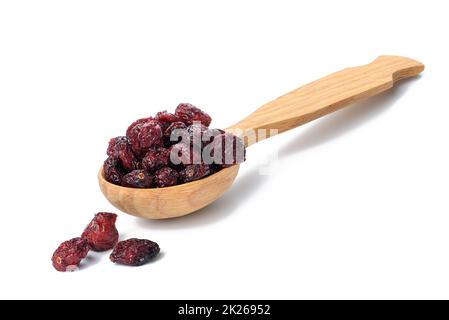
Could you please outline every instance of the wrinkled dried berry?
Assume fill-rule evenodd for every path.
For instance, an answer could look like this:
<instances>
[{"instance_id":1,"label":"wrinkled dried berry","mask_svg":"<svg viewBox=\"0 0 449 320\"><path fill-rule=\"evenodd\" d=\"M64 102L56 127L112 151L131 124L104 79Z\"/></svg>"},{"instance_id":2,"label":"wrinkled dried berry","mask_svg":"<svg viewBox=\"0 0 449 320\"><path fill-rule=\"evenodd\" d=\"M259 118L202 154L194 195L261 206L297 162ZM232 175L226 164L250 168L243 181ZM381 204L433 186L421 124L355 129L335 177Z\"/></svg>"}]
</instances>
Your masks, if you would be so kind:
<instances>
[{"instance_id":1,"label":"wrinkled dried berry","mask_svg":"<svg viewBox=\"0 0 449 320\"><path fill-rule=\"evenodd\" d=\"M101 212L96 214L92 221L91 221L82 234L82 238L87 240L90 248L95 251L104 251L112 249L118 241L119 237L119 234L115 224L118 215L111 213Z\"/></svg>"},{"instance_id":2,"label":"wrinkled dried berry","mask_svg":"<svg viewBox=\"0 0 449 320\"><path fill-rule=\"evenodd\" d=\"M187 133L191 144L195 146L200 146L203 148L214 140L214 138L226 132L219 129L211 129L199 123L194 123L187 128Z\"/></svg>"},{"instance_id":3,"label":"wrinkled dried berry","mask_svg":"<svg viewBox=\"0 0 449 320\"><path fill-rule=\"evenodd\" d=\"M165 167L160 169L155 173L155 183L157 187L167 187L176 185L178 181L178 172L173 169L169 167Z\"/></svg>"},{"instance_id":4,"label":"wrinkled dried berry","mask_svg":"<svg viewBox=\"0 0 449 320\"><path fill-rule=\"evenodd\" d=\"M150 148L155 147L162 146L163 142L163 134L162 129L160 125L157 121L150 121L141 125L138 130L138 134L136 135L133 134L130 139L131 141L132 149L137 156L142 157L148 152Z\"/></svg>"},{"instance_id":5,"label":"wrinkled dried berry","mask_svg":"<svg viewBox=\"0 0 449 320\"><path fill-rule=\"evenodd\" d=\"M220 129L208 129L212 119L207 113L188 103L180 103L173 114L166 111L158 112L154 118L150 117L137 120L129 126L126 132L126 137L118 137L111 139L107 152L109 157L104 164L104 173L106 180L122 186L138 188L164 187L196 180L219 171L223 168L245 161L245 148L242 140Z\"/></svg>"},{"instance_id":6,"label":"wrinkled dried berry","mask_svg":"<svg viewBox=\"0 0 449 320\"><path fill-rule=\"evenodd\" d=\"M143 168L144 169L149 172L153 172L158 169L162 167L167 166L170 160L170 150L167 149L162 147L160 147L156 149L149 150L145 156L142 160L142 164Z\"/></svg>"},{"instance_id":7,"label":"wrinkled dried berry","mask_svg":"<svg viewBox=\"0 0 449 320\"><path fill-rule=\"evenodd\" d=\"M106 180L110 182L115 184L120 185L123 177L124 173L119 164L118 165L118 160L112 159L114 158L109 157L109 158L105 160L103 167L104 175Z\"/></svg>"},{"instance_id":8,"label":"wrinkled dried berry","mask_svg":"<svg viewBox=\"0 0 449 320\"><path fill-rule=\"evenodd\" d=\"M158 244L153 241L133 238L123 241L119 242L115 247L113 251L110 256L110 260L115 263L131 266L140 266L148 262L159 254L160 250Z\"/></svg>"},{"instance_id":9,"label":"wrinkled dried berry","mask_svg":"<svg viewBox=\"0 0 449 320\"><path fill-rule=\"evenodd\" d=\"M139 119L132 123L128 128L126 132L126 136L130 139L136 139L141 127L143 124L151 121L155 119L151 117L147 117L149 118L145 118Z\"/></svg>"},{"instance_id":10,"label":"wrinkled dried berry","mask_svg":"<svg viewBox=\"0 0 449 320\"><path fill-rule=\"evenodd\" d=\"M209 175L211 173L209 165L203 164L192 164L194 165L189 165L179 172L179 180L184 183L185 183L200 179L204 177Z\"/></svg>"},{"instance_id":11,"label":"wrinkled dried berry","mask_svg":"<svg viewBox=\"0 0 449 320\"><path fill-rule=\"evenodd\" d=\"M112 158L120 161L122 168L128 172L133 170L138 169L139 165L137 160L135 157L131 147L131 143L128 137L124 136L119 136L121 137L112 138L109 143L107 151L108 156Z\"/></svg>"},{"instance_id":12,"label":"wrinkled dried berry","mask_svg":"<svg viewBox=\"0 0 449 320\"><path fill-rule=\"evenodd\" d=\"M166 111L162 111L157 113L155 119L156 120L160 123L163 129L164 130L168 128L171 124L175 122L179 122L179 120L177 116Z\"/></svg>"},{"instance_id":13,"label":"wrinkled dried berry","mask_svg":"<svg viewBox=\"0 0 449 320\"><path fill-rule=\"evenodd\" d=\"M177 166L181 165L183 166L193 164L201 164L201 150L191 145L185 144L181 142L174 145L170 148L170 160L171 164L178 168Z\"/></svg>"},{"instance_id":14,"label":"wrinkled dried berry","mask_svg":"<svg viewBox=\"0 0 449 320\"><path fill-rule=\"evenodd\" d=\"M181 141L183 136L186 132L185 131L187 127L183 122L173 122L165 129L164 134L164 142L165 146L177 143Z\"/></svg>"},{"instance_id":15,"label":"wrinkled dried berry","mask_svg":"<svg viewBox=\"0 0 449 320\"><path fill-rule=\"evenodd\" d=\"M175 115L183 122L187 125L190 125L194 123L192 122L199 122L208 127L210 124L212 120L210 116L208 114L196 107L191 104L187 103L183 103L179 104L175 111Z\"/></svg>"},{"instance_id":16,"label":"wrinkled dried berry","mask_svg":"<svg viewBox=\"0 0 449 320\"><path fill-rule=\"evenodd\" d=\"M143 170L135 170L131 172L122 177L122 186L126 187L137 188L149 188L153 186L153 177L145 171Z\"/></svg>"},{"instance_id":17,"label":"wrinkled dried berry","mask_svg":"<svg viewBox=\"0 0 449 320\"><path fill-rule=\"evenodd\" d=\"M84 239L78 237L64 242L57 248L52 257L52 263L55 269L62 272L70 271L74 271L78 266L82 259L83 259L87 256L89 249L88 242Z\"/></svg>"},{"instance_id":18,"label":"wrinkled dried berry","mask_svg":"<svg viewBox=\"0 0 449 320\"><path fill-rule=\"evenodd\" d=\"M208 151L211 150L210 153L212 157L213 157L214 163L220 165L224 168L237 164L241 163L245 161L246 152L243 140L230 133L225 133L215 137L213 142L208 145L206 151L205 149L205 154L209 153ZM221 152L217 155L216 152Z\"/></svg>"}]
</instances>

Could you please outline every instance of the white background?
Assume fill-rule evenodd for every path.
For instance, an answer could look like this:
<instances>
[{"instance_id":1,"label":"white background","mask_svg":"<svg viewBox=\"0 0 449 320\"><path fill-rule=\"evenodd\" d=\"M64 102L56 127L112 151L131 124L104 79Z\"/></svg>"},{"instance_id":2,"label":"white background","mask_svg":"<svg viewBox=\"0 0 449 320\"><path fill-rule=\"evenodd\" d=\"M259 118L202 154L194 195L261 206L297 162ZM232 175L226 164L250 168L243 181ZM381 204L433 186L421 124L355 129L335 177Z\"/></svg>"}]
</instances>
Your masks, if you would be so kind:
<instances>
[{"instance_id":1,"label":"white background","mask_svg":"<svg viewBox=\"0 0 449 320\"><path fill-rule=\"evenodd\" d=\"M150 299L225 298L449 298L449 217L448 188L449 175L447 78L448 66L447 31L449 27L447 1L307 1L139 1L0 1L1 222L0 227L0 298L146 298ZM342 68L368 63L382 53L408 56L426 63L426 70L420 78L405 82L381 97L357 105L251 147L234 187L220 200L197 214L169 221L146 221L120 213L117 225L123 237L141 237L158 241L163 253L155 262L139 268L115 266L108 261L108 254L90 255L79 272L67 274L55 272L50 263L51 254L61 241L79 235L97 210L117 212L101 195L96 178L109 138L123 134L129 122L164 109L173 110L179 102L190 102L203 108L214 117L213 126L225 128L241 119L262 104L290 90ZM280 163L271 176L258 174L264 160L277 151Z\"/></svg>"}]
</instances>

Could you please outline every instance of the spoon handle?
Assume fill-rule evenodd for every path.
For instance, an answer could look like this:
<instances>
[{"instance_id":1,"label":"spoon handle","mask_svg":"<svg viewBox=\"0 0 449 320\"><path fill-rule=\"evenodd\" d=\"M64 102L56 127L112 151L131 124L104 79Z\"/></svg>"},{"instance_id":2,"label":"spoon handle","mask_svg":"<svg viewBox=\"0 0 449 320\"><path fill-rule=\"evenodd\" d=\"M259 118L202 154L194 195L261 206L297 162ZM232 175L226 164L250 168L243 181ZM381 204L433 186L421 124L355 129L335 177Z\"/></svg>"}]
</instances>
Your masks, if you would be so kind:
<instances>
[{"instance_id":1,"label":"spoon handle","mask_svg":"<svg viewBox=\"0 0 449 320\"><path fill-rule=\"evenodd\" d=\"M424 65L417 61L405 57L395 56L381 56L369 64L345 69L322 78L292 91L262 106L244 119L226 130L245 137L245 144L249 146L270 136L269 129L274 129L281 133L338 110L359 100L370 97L392 88L397 81L418 75L424 70Z\"/></svg>"}]
</instances>

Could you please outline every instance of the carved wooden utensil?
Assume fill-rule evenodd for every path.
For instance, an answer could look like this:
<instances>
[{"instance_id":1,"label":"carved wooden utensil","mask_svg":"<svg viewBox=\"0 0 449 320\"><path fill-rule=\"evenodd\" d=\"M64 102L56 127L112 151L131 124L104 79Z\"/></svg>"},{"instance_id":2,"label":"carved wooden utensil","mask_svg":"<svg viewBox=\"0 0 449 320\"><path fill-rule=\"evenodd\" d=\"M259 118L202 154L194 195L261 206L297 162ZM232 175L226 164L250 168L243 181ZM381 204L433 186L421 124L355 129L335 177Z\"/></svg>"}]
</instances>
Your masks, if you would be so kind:
<instances>
[{"instance_id":1,"label":"carved wooden utensil","mask_svg":"<svg viewBox=\"0 0 449 320\"><path fill-rule=\"evenodd\" d=\"M275 129L281 133L340 109L362 99L370 97L389 89L399 80L415 76L424 71L424 65L412 59L396 56L381 56L369 64L345 69L327 76L290 92L262 106L243 120L230 127L225 131L247 135L256 131L255 139L245 139L245 144L249 146L254 143L262 140L267 137L257 134L259 129ZM237 175L240 166L235 165L203 179L176 186L164 188L140 189L122 187L106 182L102 168L98 176L99 183L101 190L110 203L122 211L133 215L150 219L162 219L183 216L201 209L219 198L230 187Z\"/></svg>"}]
</instances>

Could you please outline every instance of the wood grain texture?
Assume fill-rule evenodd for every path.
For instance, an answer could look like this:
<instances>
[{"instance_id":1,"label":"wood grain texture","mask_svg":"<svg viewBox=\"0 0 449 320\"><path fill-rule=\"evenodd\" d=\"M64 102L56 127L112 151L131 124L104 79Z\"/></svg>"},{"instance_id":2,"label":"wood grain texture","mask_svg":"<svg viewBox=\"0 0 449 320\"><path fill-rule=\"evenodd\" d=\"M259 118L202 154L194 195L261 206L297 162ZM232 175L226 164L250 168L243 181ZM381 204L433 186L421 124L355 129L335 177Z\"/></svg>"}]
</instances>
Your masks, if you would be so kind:
<instances>
[{"instance_id":1,"label":"wood grain texture","mask_svg":"<svg viewBox=\"0 0 449 320\"><path fill-rule=\"evenodd\" d=\"M108 182L104 177L103 169L101 169L98 175L98 179L101 191L113 206L122 211L132 215L149 219L164 219L182 216L198 210L206 206L218 198L229 189L238 174L239 166L237 165L222 170L204 179L176 186L164 188L138 189L122 187Z\"/></svg>"},{"instance_id":2,"label":"wood grain texture","mask_svg":"<svg viewBox=\"0 0 449 320\"><path fill-rule=\"evenodd\" d=\"M258 130L264 131L274 129L281 133L333 112L362 99L370 97L393 87L394 83L402 79L415 76L424 70L424 65L412 59L396 56L381 56L369 64L345 69L327 76L290 92L264 105L244 119L226 130L246 137L245 142L247 146L265 139L271 135L263 135L259 134Z\"/></svg>"},{"instance_id":3,"label":"wood grain texture","mask_svg":"<svg viewBox=\"0 0 449 320\"><path fill-rule=\"evenodd\" d=\"M391 88L395 82L405 78L416 76L424 69L424 65L411 59L394 56L382 56L369 64L364 66L349 68L323 78L292 91L262 106L246 118L225 130L240 135L251 135L256 129L256 134L250 139L244 139L248 146L267 137L257 135L257 129L275 129L281 133L342 108L361 99L369 97ZM103 170L99 172L98 179L101 190L108 200L121 211L137 216L150 219L162 219L182 216L196 211L206 206L220 197L230 187L237 175L240 166L236 165L200 180L178 186L156 189L140 189L126 188L109 183L104 179Z\"/></svg>"}]
</instances>

